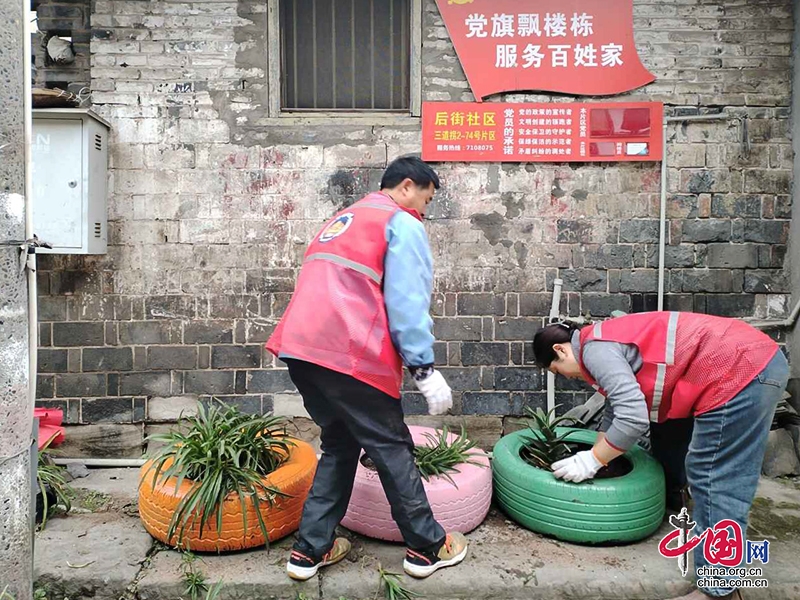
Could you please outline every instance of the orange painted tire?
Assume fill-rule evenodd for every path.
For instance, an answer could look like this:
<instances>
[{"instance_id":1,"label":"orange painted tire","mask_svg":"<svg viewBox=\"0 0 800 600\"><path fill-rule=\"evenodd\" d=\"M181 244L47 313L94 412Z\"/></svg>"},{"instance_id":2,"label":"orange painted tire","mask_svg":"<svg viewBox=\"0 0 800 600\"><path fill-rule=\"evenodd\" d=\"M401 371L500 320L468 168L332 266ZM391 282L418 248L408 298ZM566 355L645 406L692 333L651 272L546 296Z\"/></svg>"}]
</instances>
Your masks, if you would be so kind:
<instances>
[{"instance_id":1,"label":"orange painted tire","mask_svg":"<svg viewBox=\"0 0 800 600\"><path fill-rule=\"evenodd\" d=\"M271 507L265 502L261 503L261 510L267 529L270 542L280 539L298 530L304 503L312 484L317 464L317 457L311 445L299 440L293 440L294 444L289 460L264 479L266 485L274 487L289 496L277 498ZM238 550L262 546L265 542L252 501L246 501L247 517L247 531L243 530L241 505L237 495L231 494L224 500L222 534L217 533L216 518L212 517L204 528L202 539L199 532L199 519L194 523L187 524L181 547L193 551L211 551L216 552ZM156 539L172 546L178 546L178 534L174 535L172 541L167 540L170 521L181 500L191 488L192 482L184 481L176 492L175 488L176 478L163 479L153 488L153 472L147 473L152 461L148 461L141 469L138 506L140 516L146 530Z\"/></svg>"}]
</instances>

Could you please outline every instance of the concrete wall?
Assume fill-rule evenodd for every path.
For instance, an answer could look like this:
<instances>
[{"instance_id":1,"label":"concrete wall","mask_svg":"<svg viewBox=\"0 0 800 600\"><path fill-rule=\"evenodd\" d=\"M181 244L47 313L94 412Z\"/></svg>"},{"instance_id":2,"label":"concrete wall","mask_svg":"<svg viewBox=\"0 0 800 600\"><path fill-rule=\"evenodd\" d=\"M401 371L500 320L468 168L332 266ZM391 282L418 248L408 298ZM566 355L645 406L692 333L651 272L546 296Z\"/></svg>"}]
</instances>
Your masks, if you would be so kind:
<instances>
[{"instance_id":1,"label":"concrete wall","mask_svg":"<svg viewBox=\"0 0 800 600\"><path fill-rule=\"evenodd\" d=\"M0 2L0 85L4 92L3 109L0 113L0 340L0 476L0 591L7 589L8 594L20 600L30 600L32 592L32 547L33 539L31 505L31 455L32 423L29 396L29 353L27 287L26 274L19 269L19 242L25 239L25 144L23 100L24 92L23 45L24 34L22 2Z\"/></svg>"},{"instance_id":2,"label":"concrete wall","mask_svg":"<svg viewBox=\"0 0 800 600\"><path fill-rule=\"evenodd\" d=\"M250 410L302 413L286 372L261 348L289 300L303 249L325 219L376 186L383 168L394 156L420 150L420 123L412 119L323 120L270 118L267 107L267 3L236 1L188 4L96 0L92 16L91 73L94 108L113 123L109 254L101 257L49 257L40 261L41 338L39 392L43 404L64 407L70 424L128 423L135 437L143 422L174 419L187 400L217 395ZM428 229L436 263L435 324L437 361L457 392L456 413L500 419L544 402L544 376L532 364L529 340L548 312L553 279L566 281L562 312L606 317L614 309L641 311L656 307L659 164L440 164L443 183ZM792 4L786 1L634 1L637 45L645 65L659 77L653 85L617 99L664 101L670 114L726 111L746 121L751 147L746 153L739 122L673 126L669 133L667 308L741 317L780 318L788 311L790 286L783 268L790 223L793 156L790 135ZM434 1L423 1L422 100L473 100ZM559 402L569 405L584 401L586 388L560 380ZM508 94L506 101L566 101L550 95ZM411 393L403 400L410 414L423 411L422 399Z\"/></svg>"}]
</instances>

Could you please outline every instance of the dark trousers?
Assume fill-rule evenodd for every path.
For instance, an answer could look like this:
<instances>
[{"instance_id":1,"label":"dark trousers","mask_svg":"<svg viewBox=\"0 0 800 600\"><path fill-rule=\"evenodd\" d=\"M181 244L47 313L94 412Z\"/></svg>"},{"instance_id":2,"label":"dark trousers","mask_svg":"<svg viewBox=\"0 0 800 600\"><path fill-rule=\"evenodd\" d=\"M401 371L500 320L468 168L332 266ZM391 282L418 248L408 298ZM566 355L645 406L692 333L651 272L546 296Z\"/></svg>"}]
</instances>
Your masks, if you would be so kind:
<instances>
[{"instance_id":1,"label":"dark trousers","mask_svg":"<svg viewBox=\"0 0 800 600\"><path fill-rule=\"evenodd\" d=\"M661 463L665 474L667 508L679 511L683 503L682 491L687 487L687 480L685 462L692 436L694 419L690 418L668 420L662 423L650 423L650 439L653 456Z\"/></svg>"},{"instance_id":2,"label":"dark trousers","mask_svg":"<svg viewBox=\"0 0 800 600\"><path fill-rule=\"evenodd\" d=\"M295 549L318 560L331 549L335 538L335 529L346 513L362 448L374 463L391 508L392 514L409 548L422 551L436 550L444 543L445 532L434 518L413 455L414 446L410 432L404 421L400 401L352 377L304 361L285 359L292 380L302 396L307 411L321 429L321 456L311 490L305 504Z\"/></svg>"}]
</instances>

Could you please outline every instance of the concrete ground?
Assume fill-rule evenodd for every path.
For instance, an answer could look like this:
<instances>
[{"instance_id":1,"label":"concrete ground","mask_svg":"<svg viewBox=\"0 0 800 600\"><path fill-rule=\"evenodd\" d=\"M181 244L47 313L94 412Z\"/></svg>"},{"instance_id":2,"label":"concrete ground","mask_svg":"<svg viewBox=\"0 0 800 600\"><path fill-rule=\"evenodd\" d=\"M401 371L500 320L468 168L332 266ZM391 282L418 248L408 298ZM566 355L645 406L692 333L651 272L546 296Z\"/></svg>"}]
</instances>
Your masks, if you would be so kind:
<instances>
[{"instance_id":1,"label":"concrete ground","mask_svg":"<svg viewBox=\"0 0 800 600\"><path fill-rule=\"evenodd\" d=\"M660 557L656 542L671 529L668 525L648 540L623 547L584 547L549 539L516 526L494 507L485 523L468 536L471 543L470 555L461 567L443 570L423 582L404 577L405 586L424 597L446 600L477 599L660 600L687 593L692 585L680 575L676 561ZM93 598L97 600L190 600L181 578L181 555L154 542L141 526L136 511L137 469L91 470L89 476L72 482L80 495L71 514L52 518L36 539L35 556L37 587L45 591L49 600ZM220 600L246 599L331 600L364 600L379 597L378 565L392 572L402 573L403 547L370 540L344 531L354 544L354 550L345 562L322 571L318 577L301 584L291 582L283 571L291 538L273 545L269 551L261 550L222 555L203 555L197 565L211 583L223 580ZM796 480L764 480L753 509L750 539L770 539L770 562L763 568L770 588L745 593L745 599L800 599L800 483Z\"/></svg>"}]
</instances>

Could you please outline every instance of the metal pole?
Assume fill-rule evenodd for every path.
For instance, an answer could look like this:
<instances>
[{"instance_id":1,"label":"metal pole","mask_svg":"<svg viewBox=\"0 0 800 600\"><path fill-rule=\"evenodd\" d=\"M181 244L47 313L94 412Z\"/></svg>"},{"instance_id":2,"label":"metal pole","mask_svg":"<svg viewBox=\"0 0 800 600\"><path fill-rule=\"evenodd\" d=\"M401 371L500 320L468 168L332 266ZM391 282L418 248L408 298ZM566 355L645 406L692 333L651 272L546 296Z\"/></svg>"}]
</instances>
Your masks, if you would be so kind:
<instances>
[{"instance_id":1,"label":"metal pole","mask_svg":"<svg viewBox=\"0 0 800 600\"><path fill-rule=\"evenodd\" d=\"M559 317L560 300L563 283L563 279L556 279L554 282L554 287L549 316L549 320ZM547 408L548 412L555 408L555 375L548 371L547 376Z\"/></svg>"},{"instance_id":2,"label":"metal pole","mask_svg":"<svg viewBox=\"0 0 800 600\"><path fill-rule=\"evenodd\" d=\"M665 118L663 125L662 157L660 210L659 223L659 256L657 310L662 312L664 303L665 256L666 236L666 203L668 171L667 148L667 128L668 118Z\"/></svg>"}]
</instances>

